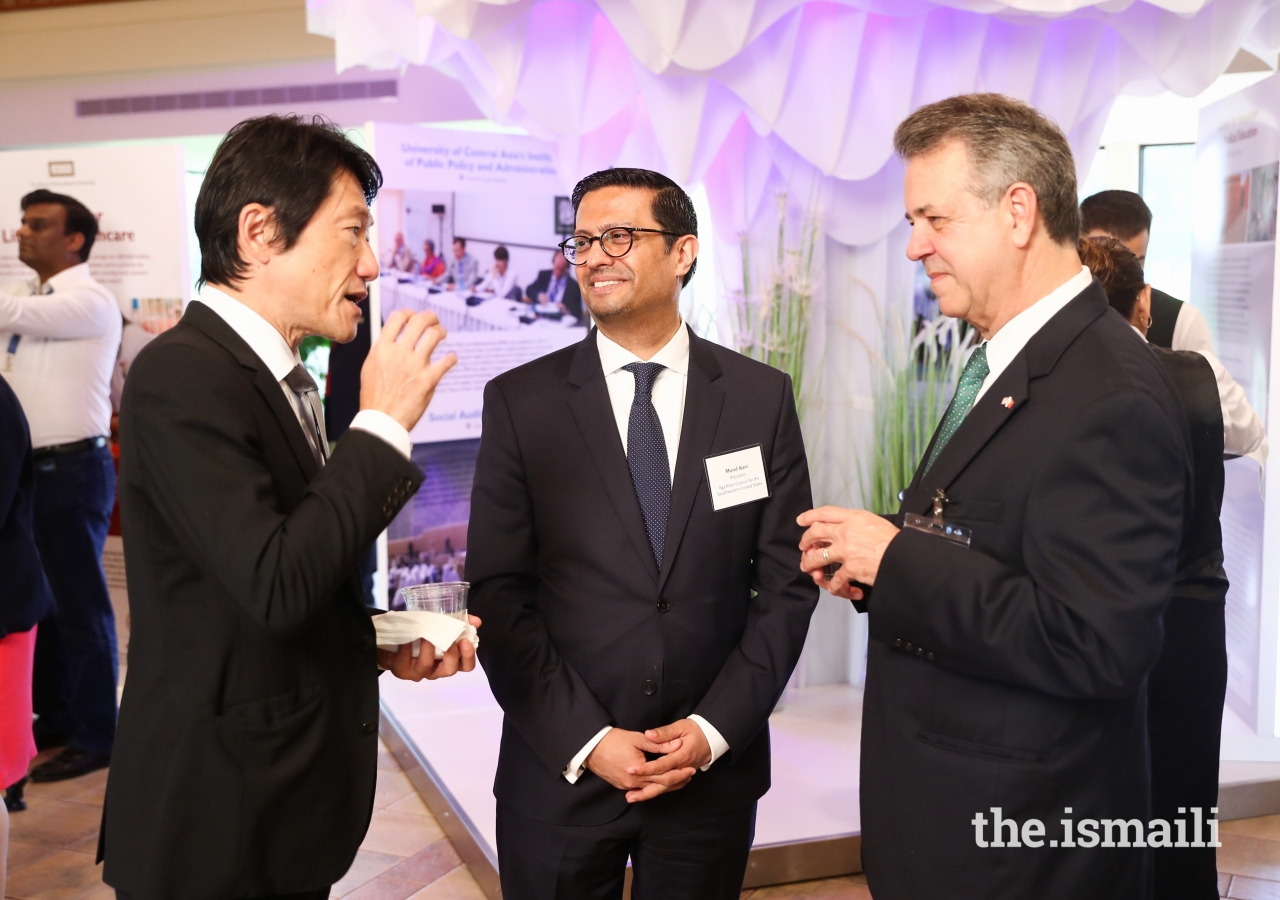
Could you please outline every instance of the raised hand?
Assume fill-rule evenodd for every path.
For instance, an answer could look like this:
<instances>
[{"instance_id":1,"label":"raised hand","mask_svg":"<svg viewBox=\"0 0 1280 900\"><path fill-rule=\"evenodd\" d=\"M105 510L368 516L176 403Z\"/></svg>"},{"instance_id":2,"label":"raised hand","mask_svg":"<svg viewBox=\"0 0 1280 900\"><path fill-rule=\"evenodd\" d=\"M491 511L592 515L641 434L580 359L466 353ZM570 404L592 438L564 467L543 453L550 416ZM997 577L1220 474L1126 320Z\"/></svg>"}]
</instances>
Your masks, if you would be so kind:
<instances>
[{"instance_id":1,"label":"raised hand","mask_svg":"<svg viewBox=\"0 0 1280 900\"><path fill-rule=\"evenodd\" d=\"M884 552L900 530L882 517L866 511L825 506L802 513L796 521L806 529L799 544L802 554L800 568L811 576L818 585L834 595L853 600L862 599L863 593L851 581L873 586ZM833 564L840 566L829 579L825 568Z\"/></svg>"},{"instance_id":2,"label":"raised hand","mask_svg":"<svg viewBox=\"0 0 1280 900\"><path fill-rule=\"evenodd\" d=\"M646 764L645 753L667 754L680 750L681 741L653 742L644 734L613 727L587 757L585 764L588 769L613 786L626 792L626 799L630 804L651 799L669 790L677 790L685 786L697 770L692 768L674 769L648 778L632 774L632 770Z\"/></svg>"},{"instance_id":3,"label":"raised hand","mask_svg":"<svg viewBox=\"0 0 1280 900\"><path fill-rule=\"evenodd\" d=\"M395 677L410 681L433 680L451 676L460 671L469 672L475 668L476 652L473 643L464 636L445 652L439 660L435 659L435 647L426 640L421 641L418 657L412 657L412 643L400 645L395 651L378 649L378 656L381 667L390 671ZM474 627L479 628L482 622L479 617L469 615L468 619Z\"/></svg>"},{"instance_id":4,"label":"raised hand","mask_svg":"<svg viewBox=\"0 0 1280 900\"><path fill-rule=\"evenodd\" d=\"M361 377L360 408L377 410L391 416L407 430L412 430L425 411L442 377L458 360L452 352L437 361L432 360L433 351L447 335L434 312L426 311L414 314L404 310L397 310L387 319L362 368Z\"/></svg>"}]
</instances>

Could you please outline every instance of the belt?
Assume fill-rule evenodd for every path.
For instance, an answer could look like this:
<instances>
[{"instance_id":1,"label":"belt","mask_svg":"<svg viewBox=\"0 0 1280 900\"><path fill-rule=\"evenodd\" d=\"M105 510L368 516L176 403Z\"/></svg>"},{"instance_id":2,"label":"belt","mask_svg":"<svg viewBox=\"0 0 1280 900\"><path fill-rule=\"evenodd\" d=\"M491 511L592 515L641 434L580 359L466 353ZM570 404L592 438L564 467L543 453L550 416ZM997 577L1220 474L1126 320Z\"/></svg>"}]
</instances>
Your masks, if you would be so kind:
<instances>
[{"instance_id":1,"label":"belt","mask_svg":"<svg viewBox=\"0 0 1280 900\"><path fill-rule=\"evenodd\" d=\"M79 441L68 443L37 448L33 450L33 458L39 458L82 452L107 446L108 439L102 436L98 436Z\"/></svg>"}]
</instances>

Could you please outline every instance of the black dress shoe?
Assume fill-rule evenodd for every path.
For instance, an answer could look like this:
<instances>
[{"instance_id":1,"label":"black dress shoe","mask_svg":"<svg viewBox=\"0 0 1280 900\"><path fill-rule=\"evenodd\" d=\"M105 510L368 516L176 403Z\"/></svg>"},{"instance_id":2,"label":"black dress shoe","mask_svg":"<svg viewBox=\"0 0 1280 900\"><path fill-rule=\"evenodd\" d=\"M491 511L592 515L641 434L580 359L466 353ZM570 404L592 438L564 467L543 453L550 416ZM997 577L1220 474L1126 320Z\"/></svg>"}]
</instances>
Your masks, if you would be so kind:
<instances>
[{"instance_id":1,"label":"black dress shoe","mask_svg":"<svg viewBox=\"0 0 1280 900\"><path fill-rule=\"evenodd\" d=\"M27 805L23 797L25 785L28 779L24 777L14 784L9 786L6 790L4 800L7 811L11 813L22 811L27 809Z\"/></svg>"},{"instance_id":2,"label":"black dress shoe","mask_svg":"<svg viewBox=\"0 0 1280 900\"><path fill-rule=\"evenodd\" d=\"M69 747L56 756L34 768L30 774L30 780L38 783L58 781L78 777L109 765L111 755L98 753Z\"/></svg>"}]
</instances>

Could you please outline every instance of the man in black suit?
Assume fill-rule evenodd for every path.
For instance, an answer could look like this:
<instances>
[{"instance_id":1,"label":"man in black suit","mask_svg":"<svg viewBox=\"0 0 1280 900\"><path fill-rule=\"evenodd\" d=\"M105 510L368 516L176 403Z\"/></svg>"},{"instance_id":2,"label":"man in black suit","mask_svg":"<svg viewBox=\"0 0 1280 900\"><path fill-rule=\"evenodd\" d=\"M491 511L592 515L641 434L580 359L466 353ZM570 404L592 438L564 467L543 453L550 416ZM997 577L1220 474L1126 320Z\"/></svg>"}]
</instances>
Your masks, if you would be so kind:
<instances>
[{"instance_id":1,"label":"man in black suit","mask_svg":"<svg viewBox=\"0 0 1280 900\"><path fill-rule=\"evenodd\" d=\"M430 360L444 334L432 313L396 313L388 320L361 373L361 410L331 451L316 388L296 352L308 334L351 341L377 263L367 241L370 202L382 180L375 162L329 122L266 116L233 127L210 165L195 208L205 290L176 326L150 344L133 364L121 405L121 502L132 618L129 670L106 797L100 852L106 859L104 879L121 897L154 900L324 896L350 865L370 821L376 773L379 666L410 679L448 675L474 664L470 647L450 648L437 663L429 646L414 660L408 644L395 653L375 649L375 634L356 574L361 556L423 480L408 456L408 435L453 359Z\"/></svg>"},{"instance_id":2,"label":"man in black suit","mask_svg":"<svg viewBox=\"0 0 1280 900\"><path fill-rule=\"evenodd\" d=\"M905 199L912 230L907 255L922 262L945 314L966 319L985 339L968 359L953 398L892 523L869 512L826 508L804 514L803 567L829 591L864 603L870 625L861 756L862 853L869 886L878 899L1139 897L1150 896L1150 858L1132 830L1146 836L1150 809L1144 686L1161 646L1161 615L1171 595L1190 492L1190 449L1184 415L1158 360L1133 350L1140 338L1114 310L1075 252L1079 229L1074 167L1067 141L1057 126L1027 105L996 94L953 97L915 112L897 130L895 146L906 162Z\"/></svg>"},{"instance_id":3,"label":"man in black suit","mask_svg":"<svg viewBox=\"0 0 1280 900\"><path fill-rule=\"evenodd\" d=\"M548 303L557 303L570 315L580 320L583 318L582 295L577 281L568 271L569 265L562 252L558 250L553 255L550 269L540 270L535 280L525 290L525 302L537 304Z\"/></svg>"},{"instance_id":4,"label":"man in black suit","mask_svg":"<svg viewBox=\"0 0 1280 900\"><path fill-rule=\"evenodd\" d=\"M498 856L504 896L524 900L621 897L627 858L632 860L636 900L738 898L753 835L756 800L770 787L768 719L800 654L818 591L799 570L796 517L811 502L807 461L788 376L695 336L679 319L678 294L692 274L697 251L696 218L689 197L667 177L646 170L610 169L585 178L573 191L577 230L563 245L597 327L580 343L499 376L487 386L468 537L473 610L488 622L480 658L505 718L496 782Z\"/></svg>"}]
</instances>

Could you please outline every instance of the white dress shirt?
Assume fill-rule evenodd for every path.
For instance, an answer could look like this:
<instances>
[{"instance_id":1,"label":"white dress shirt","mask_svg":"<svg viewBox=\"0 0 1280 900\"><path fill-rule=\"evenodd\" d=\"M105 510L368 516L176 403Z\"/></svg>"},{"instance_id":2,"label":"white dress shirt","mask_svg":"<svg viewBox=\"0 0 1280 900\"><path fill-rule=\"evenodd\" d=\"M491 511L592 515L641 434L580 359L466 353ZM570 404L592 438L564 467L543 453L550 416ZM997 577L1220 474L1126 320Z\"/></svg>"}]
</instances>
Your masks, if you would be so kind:
<instances>
[{"instance_id":1,"label":"white dress shirt","mask_svg":"<svg viewBox=\"0 0 1280 900\"><path fill-rule=\"evenodd\" d=\"M690 355L690 343L687 329L682 321L673 338L648 361L665 366L653 383L651 398L658 417L666 446L671 476L673 483L681 431ZM624 452L627 450L630 412L635 394L634 374L622 368L630 363L646 362L597 331L597 347L611 404ZM569 762L562 774L572 785L584 772L586 759L612 727L606 725ZM688 717L699 726L711 747L712 760L700 770L705 771L729 750L729 746L717 729L701 716L695 714Z\"/></svg>"},{"instance_id":2,"label":"white dress shirt","mask_svg":"<svg viewBox=\"0 0 1280 900\"><path fill-rule=\"evenodd\" d=\"M1176 319L1171 342L1171 350L1190 350L1202 353L1209 357L1214 354L1213 338L1208 324L1202 313L1189 303L1183 302L1179 309L1179 313Z\"/></svg>"},{"instance_id":3,"label":"white dress shirt","mask_svg":"<svg viewBox=\"0 0 1280 900\"><path fill-rule=\"evenodd\" d=\"M499 274L495 267L491 268L482 281L478 283L474 289L474 293L492 293L499 297L506 297L516 285L516 274L509 264L504 272Z\"/></svg>"},{"instance_id":4,"label":"white dress shirt","mask_svg":"<svg viewBox=\"0 0 1280 900\"><path fill-rule=\"evenodd\" d=\"M277 381L310 442L309 413L303 408L304 401L284 380L296 365L301 365L301 358L276 328L251 308L214 287L206 286L201 292L199 300L225 321L262 361ZM396 449L406 458L410 458L411 444L408 432L395 420L384 412L369 409L359 411L348 427L370 433L384 440Z\"/></svg>"},{"instance_id":5,"label":"white dress shirt","mask_svg":"<svg viewBox=\"0 0 1280 900\"><path fill-rule=\"evenodd\" d=\"M987 341L986 355L989 372L974 400L975 407L987 391L1030 340L1049 320L1092 283L1093 277L1091 271L1082 266L1080 272L1056 289L1012 318Z\"/></svg>"},{"instance_id":6,"label":"white dress shirt","mask_svg":"<svg viewBox=\"0 0 1280 900\"><path fill-rule=\"evenodd\" d=\"M110 386L120 344L123 316L114 296L91 277L87 262L65 269L41 285L37 280L0 288L0 371L17 395L28 419L33 447L39 449L109 435L112 411Z\"/></svg>"}]
</instances>

